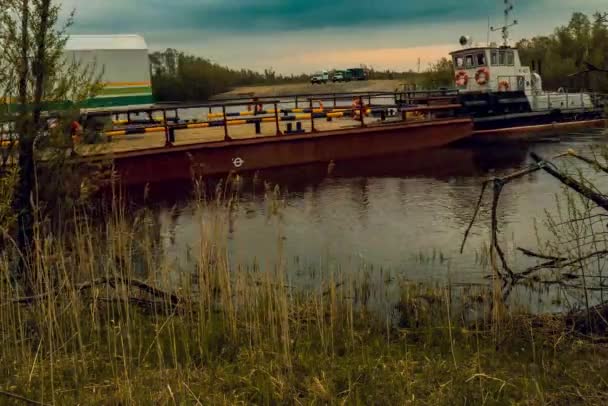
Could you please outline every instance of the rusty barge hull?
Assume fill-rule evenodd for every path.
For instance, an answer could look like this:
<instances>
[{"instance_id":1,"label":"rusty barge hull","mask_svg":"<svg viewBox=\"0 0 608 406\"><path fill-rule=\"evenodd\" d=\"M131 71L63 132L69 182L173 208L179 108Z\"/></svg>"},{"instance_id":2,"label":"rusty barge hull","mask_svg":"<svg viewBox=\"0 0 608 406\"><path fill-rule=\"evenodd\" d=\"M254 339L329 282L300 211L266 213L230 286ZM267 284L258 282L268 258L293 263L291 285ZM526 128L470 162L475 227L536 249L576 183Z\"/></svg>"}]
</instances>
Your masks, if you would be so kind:
<instances>
[{"instance_id":1,"label":"rusty barge hull","mask_svg":"<svg viewBox=\"0 0 608 406\"><path fill-rule=\"evenodd\" d=\"M371 125L366 127L292 135L203 143L156 148L87 157L87 160L104 160L110 158L121 183L126 185L161 182L174 180L227 174L233 172L247 172L269 168L379 156L393 153L408 152L444 146L469 137L473 130L472 120L468 119L448 119L423 122Z\"/></svg>"},{"instance_id":2,"label":"rusty barge hull","mask_svg":"<svg viewBox=\"0 0 608 406\"><path fill-rule=\"evenodd\" d=\"M603 119L582 120L578 121L558 122L547 124L513 127L485 130L475 130L469 141L483 143L495 143L515 141L525 139L533 138L540 135L557 133L582 129L594 129L608 128L608 119Z\"/></svg>"}]
</instances>

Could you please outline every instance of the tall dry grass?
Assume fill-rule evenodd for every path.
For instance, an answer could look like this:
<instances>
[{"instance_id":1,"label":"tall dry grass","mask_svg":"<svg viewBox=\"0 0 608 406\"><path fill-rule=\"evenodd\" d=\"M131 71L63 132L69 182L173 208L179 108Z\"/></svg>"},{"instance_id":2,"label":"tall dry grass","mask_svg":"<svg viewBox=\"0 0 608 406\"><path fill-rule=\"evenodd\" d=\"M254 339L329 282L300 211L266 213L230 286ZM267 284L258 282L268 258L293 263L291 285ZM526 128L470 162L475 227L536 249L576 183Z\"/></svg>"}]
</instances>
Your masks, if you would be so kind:
<instances>
[{"instance_id":1,"label":"tall dry grass","mask_svg":"<svg viewBox=\"0 0 608 406\"><path fill-rule=\"evenodd\" d=\"M369 270L318 270L320 282L315 290L293 287L281 258L273 264L233 264L228 251L228 223L239 201L228 186L196 196L200 235L194 272L182 272L164 249L160 224L150 211L129 212L118 194L101 220L86 209L75 210L65 227L53 228L39 218L29 271L34 292L27 297L11 275L17 253L6 247L0 261L0 404L13 402L15 393L45 404L314 404L394 404L417 403L433 404L522 401L540 404L550 398L569 399L579 393L587 399L600 399L606 388L605 350L576 344L565 338L565 325L557 318L544 318L541 325L532 327L532 319L512 314L491 317L496 308L491 289L475 288L456 289L398 281L400 297L396 304L389 301L389 283L374 283ZM553 380L565 363L578 359L587 360L586 369L574 368L572 372L580 384L567 383L572 390L559 396L557 386L565 382ZM278 207L276 190L266 188L267 204Z\"/></svg>"}]
</instances>

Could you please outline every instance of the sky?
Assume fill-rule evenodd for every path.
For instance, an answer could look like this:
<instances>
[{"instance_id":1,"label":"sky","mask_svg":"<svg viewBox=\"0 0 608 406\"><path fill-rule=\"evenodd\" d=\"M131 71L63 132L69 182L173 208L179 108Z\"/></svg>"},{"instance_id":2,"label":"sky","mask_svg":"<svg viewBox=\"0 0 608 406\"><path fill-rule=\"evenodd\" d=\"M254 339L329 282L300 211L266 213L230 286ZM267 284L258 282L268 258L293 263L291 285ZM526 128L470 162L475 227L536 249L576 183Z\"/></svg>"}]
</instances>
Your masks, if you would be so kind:
<instances>
[{"instance_id":1,"label":"sky","mask_svg":"<svg viewBox=\"0 0 608 406\"><path fill-rule=\"evenodd\" d=\"M460 35L470 35L474 42L487 43L488 23L497 27L504 23L502 0L201 0L59 0L65 14L76 9L75 25L70 29L72 34L122 34L137 33L143 35L152 51L173 48L195 54L234 68L272 69L283 74L308 73L322 69L343 68L365 64L376 69L417 70L419 58L421 70L458 47ZM512 31L513 40L551 32L555 27L566 23L573 12L579 11L591 14L598 10L608 11L608 0L513 0L515 7L514 17L520 22ZM491 41L500 42L500 33L491 34Z\"/></svg>"}]
</instances>

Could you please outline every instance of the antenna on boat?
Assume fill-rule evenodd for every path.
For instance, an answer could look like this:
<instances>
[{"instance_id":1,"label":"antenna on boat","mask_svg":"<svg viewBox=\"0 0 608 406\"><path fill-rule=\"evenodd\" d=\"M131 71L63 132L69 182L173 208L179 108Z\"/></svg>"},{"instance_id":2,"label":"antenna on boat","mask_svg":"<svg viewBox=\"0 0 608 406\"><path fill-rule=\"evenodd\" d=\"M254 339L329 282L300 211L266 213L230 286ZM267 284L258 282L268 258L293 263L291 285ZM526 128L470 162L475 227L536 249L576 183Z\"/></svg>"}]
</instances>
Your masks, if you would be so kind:
<instances>
[{"instance_id":1,"label":"antenna on boat","mask_svg":"<svg viewBox=\"0 0 608 406\"><path fill-rule=\"evenodd\" d=\"M491 38L491 28L492 30L491 24L491 20L489 14L488 17L488 23L487 28L488 26L487 35L487 46L490 46Z\"/></svg>"},{"instance_id":2,"label":"antenna on boat","mask_svg":"<svg viewBox=\"0 0 608 406\"><path fill-rule=\"evenodd\" d=\"M509 38L509 28L510 28L518 24L517 20L510 21L510 17L512 10L513 12L514 7L511 0L504 0L505 8L504 14L505 22L503 27L491 27L491 31L494 32L498 31L502 31L503 44L506 48L508 46Z\"/></svg>"}]
</instances>

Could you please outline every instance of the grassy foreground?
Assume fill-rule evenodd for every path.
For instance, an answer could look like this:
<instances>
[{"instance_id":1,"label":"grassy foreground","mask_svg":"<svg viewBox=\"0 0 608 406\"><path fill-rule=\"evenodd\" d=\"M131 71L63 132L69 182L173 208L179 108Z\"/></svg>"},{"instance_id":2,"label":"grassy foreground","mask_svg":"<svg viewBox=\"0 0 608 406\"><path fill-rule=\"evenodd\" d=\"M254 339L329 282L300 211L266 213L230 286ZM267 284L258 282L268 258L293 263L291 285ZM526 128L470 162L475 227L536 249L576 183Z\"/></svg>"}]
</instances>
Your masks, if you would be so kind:
<instances>
[{"instance_id":1,"label":"grassy foreground","mask_svg":"<svg viewBox=\"0 0 608 406\"><path fill-rule=\"evenodd\" d=\"M317 291L306 291L290 286L283 265L241 267L230 263L226 248L225 221L229 208L200 221L202 239L197 242L197 270L179 273L162 248L162 236L153 216L144 213L132 219L116 207L106 223L99 225L83 214L73 219L63 236L40 231L31 267L35 292L23 293L9 277L14 255L6 247L0 265L0 405L21 404L17 395L39 404L59 405L332 404L426 404L430 405L475 404L608 404L608 346L579 339L560 317L535 317L508 312L489 289L465 289L460 291L401 283L399 302L388 305L389 315L374 305L386 295L383 285L373 285L365 272L325 272Z\"/></svg>"}]
</instances>

